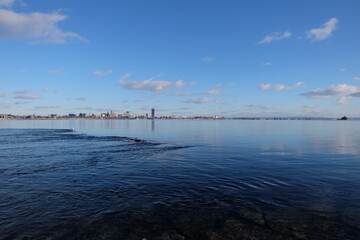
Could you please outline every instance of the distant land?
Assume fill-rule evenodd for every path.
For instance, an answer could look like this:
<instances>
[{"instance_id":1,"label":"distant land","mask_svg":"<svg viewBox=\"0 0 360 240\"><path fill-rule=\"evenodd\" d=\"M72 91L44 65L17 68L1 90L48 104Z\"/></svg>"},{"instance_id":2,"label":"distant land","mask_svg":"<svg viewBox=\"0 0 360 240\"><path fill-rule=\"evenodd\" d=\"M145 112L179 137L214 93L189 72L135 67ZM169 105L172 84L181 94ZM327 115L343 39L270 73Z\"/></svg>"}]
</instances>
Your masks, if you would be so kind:
<instances>
[{"instance_id":1,"label":"distant land","mask_svg":"<svg viewBox=\"0 0 360 240\"><path fill-rule=\"evenodd\" d=\"M99 115L92 114L88 115L84 113L80 113L79 115L73 114L63 115L59 116L55 114L51 114L46 116L34 115L22 115L4 114L0 114L0 120L73 120L77 119L92 120L99 120L103 119L116 120L147 120L162 119L195 120L360 120L360 117L350 118L346 117L338 118L328 117L232 117L210 116L165 116L151 117L147 115L149 114L143 115L131 114L128 112L121 114L117 115L112 112L108 113L103 113Z\"/></svg>"}]
</instances>

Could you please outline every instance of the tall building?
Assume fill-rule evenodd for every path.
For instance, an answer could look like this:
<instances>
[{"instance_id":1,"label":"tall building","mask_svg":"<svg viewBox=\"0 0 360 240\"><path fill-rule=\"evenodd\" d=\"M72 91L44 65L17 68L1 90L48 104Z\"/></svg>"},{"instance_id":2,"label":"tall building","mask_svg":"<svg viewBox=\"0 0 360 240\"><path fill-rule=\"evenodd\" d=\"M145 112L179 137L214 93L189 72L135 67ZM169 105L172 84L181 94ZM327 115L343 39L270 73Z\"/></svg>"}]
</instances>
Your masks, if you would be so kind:
<instances>
[{"instance_id":1,"label":"tall building","mask_svg":"<svg viewBox=\"0 0 360 240\"><path fill-rule=\"evenodd\" d=\"M153 107L151 110L151 118L154 119L155 119L155 110Z\"/></svg>"}]
</instances>

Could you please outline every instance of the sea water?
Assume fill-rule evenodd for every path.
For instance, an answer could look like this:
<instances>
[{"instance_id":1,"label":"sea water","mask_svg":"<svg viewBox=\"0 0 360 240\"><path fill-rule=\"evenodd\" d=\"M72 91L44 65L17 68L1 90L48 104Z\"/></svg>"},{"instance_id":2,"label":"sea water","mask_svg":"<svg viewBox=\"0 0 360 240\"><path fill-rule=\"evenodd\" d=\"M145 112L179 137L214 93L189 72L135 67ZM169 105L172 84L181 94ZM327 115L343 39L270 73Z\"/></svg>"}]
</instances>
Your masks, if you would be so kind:
<instances>
[{"instance_id":1,"label":"sea water","mask_svg":"<svg viewBox=\"0 0 360 240\"><path fill-rule=\"evenodd\" d=\"M343 121L195 120L0 120L0 239L196 239L360 239L360 121ZM134 138L141 138L141 142L135 142Z\"/></svg>"}]
</instances>

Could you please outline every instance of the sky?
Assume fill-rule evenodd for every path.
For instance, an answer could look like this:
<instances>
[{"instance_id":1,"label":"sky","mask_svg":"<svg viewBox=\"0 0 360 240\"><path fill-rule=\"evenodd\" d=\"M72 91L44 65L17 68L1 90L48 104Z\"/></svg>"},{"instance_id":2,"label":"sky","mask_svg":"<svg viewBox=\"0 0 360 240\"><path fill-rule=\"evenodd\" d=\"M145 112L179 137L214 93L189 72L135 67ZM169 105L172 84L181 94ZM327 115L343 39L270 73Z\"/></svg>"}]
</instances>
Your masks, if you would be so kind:
<instances>
[{"instance_id":1,"label":"sky","mask_svg":"<svg viewBox=\"0 0 360 240\"><path fill-rule=\"evenodd\" d=\"M315 117L360 117L360 1L356 0L278 0L274 1L266 0L121 0L93 1L77 0L0 0L0 114L38 115L79 113L96 114L111 111L119 114L128 111L139 114L149 114L152 108L156 108L156 115L247 117L286 117L290 116Z\"/></svg>"}]
</instances>

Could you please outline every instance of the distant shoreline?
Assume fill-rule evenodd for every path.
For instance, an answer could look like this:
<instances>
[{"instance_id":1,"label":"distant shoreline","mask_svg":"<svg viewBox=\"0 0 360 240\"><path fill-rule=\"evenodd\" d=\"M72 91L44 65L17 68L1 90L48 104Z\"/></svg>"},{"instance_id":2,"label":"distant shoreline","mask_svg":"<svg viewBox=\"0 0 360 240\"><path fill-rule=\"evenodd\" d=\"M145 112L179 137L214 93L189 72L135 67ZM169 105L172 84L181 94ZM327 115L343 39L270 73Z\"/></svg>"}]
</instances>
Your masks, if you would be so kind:
<instances>
[{"instance_id":1,"label":"distant shoreline","mask_svg":"<svg viewBox=\"0 0 360 240\"><path fill-rule=\"evenodd\" d=\"M24 118L18 117L20 118L0 118L0 120L56 120L110 120L163 120L314 120L341 121L345 121L337 118L330 118L322 117L324 118L316 117L303 118L299 117L245 117L240 117L232 118L220 117L214 118L216 117L196 117L180 118L182 117L176 118L162 117L153 119L137 118L81 118L77 117L73 118L64 118L60 117L56 118L45 117L29 118ZM350 118L346 120L360 120L360 118Z\"/></svg>"}]
</instances>

